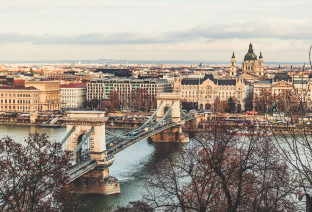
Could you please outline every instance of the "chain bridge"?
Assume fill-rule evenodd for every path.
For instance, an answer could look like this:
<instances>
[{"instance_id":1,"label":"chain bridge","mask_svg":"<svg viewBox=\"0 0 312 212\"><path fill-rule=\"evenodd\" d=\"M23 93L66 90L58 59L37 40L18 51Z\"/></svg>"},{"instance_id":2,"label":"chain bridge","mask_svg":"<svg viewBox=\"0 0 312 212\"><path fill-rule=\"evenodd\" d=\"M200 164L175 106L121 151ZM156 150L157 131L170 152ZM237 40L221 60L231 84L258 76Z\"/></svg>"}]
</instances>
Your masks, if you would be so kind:
<instances>
[{"instance_id":1,"label":"chain bridge","mask_svg":"<svg viewBox=\"0 0 312 212\"><path fill-rule=\"evenodd\" d=\"M108 119L103 111L72 111L68 112L68 117L64 118L67 128L67 134L61 142L63 149L68 152L72 160L73 167L68 171L69 181L69 185L73 193L86 193L107 194L120 193L119 181L115 178L109 175L109 171L108 167L114 162L114 155L128 147L146 138L150 137L155 142L184 142L188 141L188 137L182 131L182 127L185 123L196 119L196 113L180 113L180 98L178 93L162 93L157 96L157 108L147 121L138 128L124 134L123 135L117 134L105 129L105 124Z\"/></svg>"}]
</instances>

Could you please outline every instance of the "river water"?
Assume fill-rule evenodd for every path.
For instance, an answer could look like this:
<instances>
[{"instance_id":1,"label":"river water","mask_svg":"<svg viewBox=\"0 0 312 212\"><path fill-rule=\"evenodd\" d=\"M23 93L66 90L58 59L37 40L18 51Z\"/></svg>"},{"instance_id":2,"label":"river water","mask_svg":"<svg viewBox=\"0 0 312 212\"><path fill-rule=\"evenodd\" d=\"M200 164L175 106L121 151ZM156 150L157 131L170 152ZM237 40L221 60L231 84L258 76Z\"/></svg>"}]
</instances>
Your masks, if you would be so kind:
<instances>
[{"instance_id":1,"label":"river water","mask_svg":"<svg viewBox=\"0 0 312 212\"><path fill-rule=\"evenodd\" d=\"M144 181L148 176L149 170L166 158L171 157L187 144L171 143L148 143L147 140L143 140L122 151L115 156L115 162L109 169L111 175L119 179L120 183L121 193L119 194L106 196L98 195L84 195L82 198L86 205L86 211L91 212L97 212L110 211L119 206L125 206L131 201L140 200L145 192ZM40 128L32 126L12 126L0 125L0 138L7 136L22 142L25 137L30 133L38 131L47 133L52 141L60 141L66 134L66 128ZM121 134L123 130L111 130Z\"/></svg>"}]
</instances>

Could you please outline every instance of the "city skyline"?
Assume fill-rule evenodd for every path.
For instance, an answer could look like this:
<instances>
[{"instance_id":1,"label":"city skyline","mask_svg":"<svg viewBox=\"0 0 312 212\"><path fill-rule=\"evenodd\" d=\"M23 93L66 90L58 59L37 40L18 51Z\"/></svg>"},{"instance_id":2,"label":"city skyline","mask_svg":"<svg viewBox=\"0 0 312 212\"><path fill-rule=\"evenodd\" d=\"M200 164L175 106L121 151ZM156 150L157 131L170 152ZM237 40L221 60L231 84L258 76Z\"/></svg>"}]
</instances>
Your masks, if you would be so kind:
<instances>
[{"instance_id":1,"label":"city skyline","mask_svg":"<svg viewBox=\"0 0 312 212\"><path fill-rule=\"evenodd\" d=\"M96 60L101 58L119 60L174 60L229 61L233 50L238 61L242 60L248 49L249 42L252 42L256 54L263 53L264 61L277 62L307 62L312 32L308 27L312 23L312 19L308 17L308 8L312 7L312 2L302 1L274 1L241 0L235 1L223 0L218 2L197 0L192 2L184 0L161 1L148 0L144 1L102 1L96 0L89 2L82 0L51 1L17 0L13 1L3 0L0 4L0 8L2 23L0 33L0 60L14 61L67 60Z\"/></svg>"}]
</instances>

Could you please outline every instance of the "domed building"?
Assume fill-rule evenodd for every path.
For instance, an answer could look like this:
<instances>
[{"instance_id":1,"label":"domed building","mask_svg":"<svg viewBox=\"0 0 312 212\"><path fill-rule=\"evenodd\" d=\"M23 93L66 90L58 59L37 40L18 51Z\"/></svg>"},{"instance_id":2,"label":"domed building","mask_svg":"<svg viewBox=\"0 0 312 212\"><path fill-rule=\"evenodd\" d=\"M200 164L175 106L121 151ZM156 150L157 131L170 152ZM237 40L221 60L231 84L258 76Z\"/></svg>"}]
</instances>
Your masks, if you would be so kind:
<instances>
[{"instance_id":1,"label":"domed building","mask_svg":"<svg viewBox=\"0 0 312 212\"><path fill-rule=\"evenodd\" d=\"M244 61L242 65L243 78L251 80L260 79L264 77L263 58L261 51L260 53L259 60L257 60L257 55L254 53L252 44L250 42L248 51L246 54L244 58Z\"/></svg>"}]
</instances>

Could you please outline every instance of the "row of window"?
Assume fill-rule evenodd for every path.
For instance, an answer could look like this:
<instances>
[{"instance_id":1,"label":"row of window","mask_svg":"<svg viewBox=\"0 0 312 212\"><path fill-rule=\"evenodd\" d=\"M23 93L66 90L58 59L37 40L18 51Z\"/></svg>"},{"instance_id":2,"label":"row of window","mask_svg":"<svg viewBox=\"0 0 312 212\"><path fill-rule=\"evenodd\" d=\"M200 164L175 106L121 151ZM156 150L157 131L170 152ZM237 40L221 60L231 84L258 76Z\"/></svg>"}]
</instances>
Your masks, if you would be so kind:
<instances>
[{"instance_id":1,"label":"row of window","mask_svg":"<svg viewBox=\"0 0 312 212\"><path fill-rule=\"evenodd\" d=\"M6 93L1 93L0 96L3 97L37 97L40 95L36 94L32 94L34 95L28 94L14 94L8 93L10 94Z\"/></svg>"},{"instance_id":2,"label":"row of window","mask_svg":"<svg viewBox=\"0 0 312 212\"><path fill-rule=\"evenodd\" d=\"M1 109L10 109L25 110L30 110L31 108L31 106L1 106ZM34 110L36 110L39 108L36 106L35 105Z\"/></svg>"},{"instance_id":3,"label":"row of window","mask_svg":"<svg viewBox=\"0 0 312 212\"><path fill-rule=\"evenodd\" d=\"M121 84L117 83L112 85L108 85L103 83L91 83L86 86L89 88L93 87L98 87L98 88L106 86L105 87L109 86L112 87L118 86L116 87L159 87L164 85L150 84L139 84L138 86L136 85L137 86L130 84Z\"/></svg>"},{"instance_id":4,"label":"row of window","mask_svg":"<svg viewBox=\"0 0 312 212\"><path fill-rule=\"evenodd\" d=\"M16 104L14 103L19 104L31 104L38 103L38 100L31 100L33 101L29 100L19 100L11 99L13 100L9 99L1 99L0 102L3 104L8 104L6 103L12 104L10 103Z\"/></svg>"}]
</instances>

